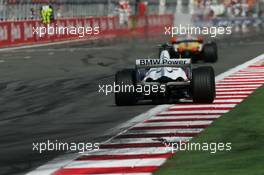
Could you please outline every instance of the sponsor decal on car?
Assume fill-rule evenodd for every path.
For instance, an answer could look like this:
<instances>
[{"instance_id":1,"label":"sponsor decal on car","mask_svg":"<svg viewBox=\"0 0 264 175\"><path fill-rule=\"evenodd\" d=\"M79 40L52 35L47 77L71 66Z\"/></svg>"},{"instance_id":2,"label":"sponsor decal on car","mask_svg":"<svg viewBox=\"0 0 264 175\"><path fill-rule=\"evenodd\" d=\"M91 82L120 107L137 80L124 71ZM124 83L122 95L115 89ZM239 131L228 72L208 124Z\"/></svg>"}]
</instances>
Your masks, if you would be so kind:
<instances>
[{"instance_id":1,"label":"sponsor decal on car","mask_svg":"<svg viewBox=\"0 0 264 175\"><path fill-rule=\"evenodd\" d=\"M136 65L139 66L159 66L163 65L168 66L166 65L171 66L176 66L189 64L191 63L190 59L162 59L164 60L156 59L138 59L140 60L136 60Z\"/></svg>"}]
</instances>

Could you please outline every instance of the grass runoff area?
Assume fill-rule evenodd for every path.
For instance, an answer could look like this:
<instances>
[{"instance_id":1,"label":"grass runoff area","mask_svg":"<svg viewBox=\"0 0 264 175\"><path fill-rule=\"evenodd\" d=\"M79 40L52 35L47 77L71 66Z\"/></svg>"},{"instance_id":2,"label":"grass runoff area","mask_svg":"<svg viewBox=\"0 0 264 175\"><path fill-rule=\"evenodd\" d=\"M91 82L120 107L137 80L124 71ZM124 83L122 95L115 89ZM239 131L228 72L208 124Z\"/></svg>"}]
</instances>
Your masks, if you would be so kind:
<instances>
[{"instance_id":1,"label":"grass runoff area","mask_svg":"<svg viewBox=\"0 0 264 175\"><path fill-rule=\"evenodd\" d=\"M204 143L221 142L225 143L230 142L232 143L232 149L229 151L219 151L214 154L210 153L210 151L184 151L178 152L163 165L160 170L155 173L155 175L230 175L264 175L264 98L264 87L262 87L231 111L220 118L211 125L197 137L191 140L191 142L200 143Z\"/></svg>"}]
</instances>

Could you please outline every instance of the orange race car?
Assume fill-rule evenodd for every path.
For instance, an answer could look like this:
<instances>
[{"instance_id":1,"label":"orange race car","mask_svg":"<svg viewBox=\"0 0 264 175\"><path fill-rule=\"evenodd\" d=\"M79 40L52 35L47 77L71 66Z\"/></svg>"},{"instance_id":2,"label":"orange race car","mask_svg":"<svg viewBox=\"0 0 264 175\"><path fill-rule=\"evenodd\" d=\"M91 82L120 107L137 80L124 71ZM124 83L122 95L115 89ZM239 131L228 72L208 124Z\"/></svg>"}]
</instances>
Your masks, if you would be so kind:
<instances>
[{"instance_id":1,"label":"orange race car","mask_svg":"<svg viewBox=\"0 0 264 175\"><path fill-rule=\"evenodd\" d=\"M162 44L159 50L159 54L160 54L162 50L168 50L170 54L171 58L191 58L193 63L195 63L198 61L210 62L213 63L217 61L218 57L217 50L217 46L215 42L205 42L203 38L201 37L184 38L178 39L176 37L172 37L169 43L166 43Z\"/></svg>"}]
</instances>

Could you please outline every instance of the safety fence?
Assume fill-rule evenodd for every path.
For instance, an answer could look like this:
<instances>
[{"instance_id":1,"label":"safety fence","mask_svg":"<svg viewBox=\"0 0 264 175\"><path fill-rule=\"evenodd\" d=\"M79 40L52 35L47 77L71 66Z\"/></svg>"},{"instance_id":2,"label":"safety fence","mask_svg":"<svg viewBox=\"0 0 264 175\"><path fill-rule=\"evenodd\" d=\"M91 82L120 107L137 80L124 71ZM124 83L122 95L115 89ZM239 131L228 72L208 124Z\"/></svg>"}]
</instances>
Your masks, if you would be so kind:
<instances>
[{"instance_id":1,"label":"safety fence","mask_svg":"<svg viewBox=\"0 0 264 175\"><path fill-rule=\"evenodd\" d=\"M206 26L208 27L213 26L221 26L225 27L230 26L232 27L232 37L239 37L244 36L242 37L253 36L258 35L263 33L264 25L264 17L238 17L230 18L218 17L213 19L205 21L193 21L193 25L196 26L201 26L199 27ZM225 37L225 35L221 35L221 37Z\"/></svg>"},{"instance_id":2,"label":"safety fence","mask_svg":"<svg viewBox=\"0 0 264 175\"><path fill-rule=\"evenodd\" d=\"M213 19L212 24L212 25L217 26L232 26L232 32L235 34L252 34L255 32L263 31L264 27L264 18L258 17L238 17L236 18L217 18Z\"/></svg>"},{"instance_id":3,"label":"safety fence","mask_svg":"<svg viewBox=\"0 0 264 175\"><path fill-rule=\"evenodd\" d=\"M55 33L51 34L47 33L41 36L32 30L41 27L48 27L38 20L13 21L5 22L0 22L0 47L7 47L20 45L33 44L61 41L77 39L94 40L98 40L108 38L131 37L139 37L147 35L162 35L165 27L173 24L173 15L151 15L143 17L129 17L128 24L125 25L121 25L118 17L101 17L79 18L72 18L66 19L56 20L49 26L76 27L92 27L90 28L99 27L100 34L85 34L81 39L78 34L60 34Z\"/></svg>"},{"instance_id":4,"label":"safety fence","mask_svg":"<svg viewBox=\"0 0 264 175\"><path fill-rule=\"evenodd\" d=\"M40 9L46 5L51 5L54 11L54 15L55 19L71 18L76 17L101 16L114 16L119 14L121 9L122 5L127 2L130 15L136 14L136 9L138 9L138 3L141 1L129 0L0 0L0 21L7 21L11 20L15 21L26 20L40 19L41 17ZM160 1L154 0L145 0L146 4L147 12L149 14L155 14L159 13ZM174 13L175 8L176 4L176 0L166 0L165 7L166 5L166 12Z\"/></svg>"}]
</instances>

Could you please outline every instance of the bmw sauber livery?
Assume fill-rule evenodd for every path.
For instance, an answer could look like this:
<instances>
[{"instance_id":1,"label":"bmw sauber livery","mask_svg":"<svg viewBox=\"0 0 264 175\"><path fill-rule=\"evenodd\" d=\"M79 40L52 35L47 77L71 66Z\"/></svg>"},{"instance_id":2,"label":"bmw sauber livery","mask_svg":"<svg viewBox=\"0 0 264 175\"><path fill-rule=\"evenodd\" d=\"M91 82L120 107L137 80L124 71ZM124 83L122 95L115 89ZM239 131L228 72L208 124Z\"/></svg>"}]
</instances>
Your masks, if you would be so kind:
<instances>
[{"instance_id":1,"label":"bmw sauber livery","mask_svg":"<svg viewBox=\"0 0 264 175\"><path fill-rule=\"evenodd\" d=\"M115 92L115 100L116 104L120 106L127 105L133 105L142 100L152 100L153 102L168 101L177 101L181 99L192 99L194 103L212 103L215 97L215 79L213 67L205 66L192 69L191 58L184 58L171 59L170 54L168 50L162 50L159 59L142 59L136 60L136 64L134 69L124 69L116 73L115 77L115 81L116 85L124 87L123 91L119 91ZM153 88L155 85L155 92L150 93L147 95L141 92L130 91L138 86ZM126 87L130 89L126 91ZM162 90L157 90L162 87Z\"/></svg>"}]
</instances>

